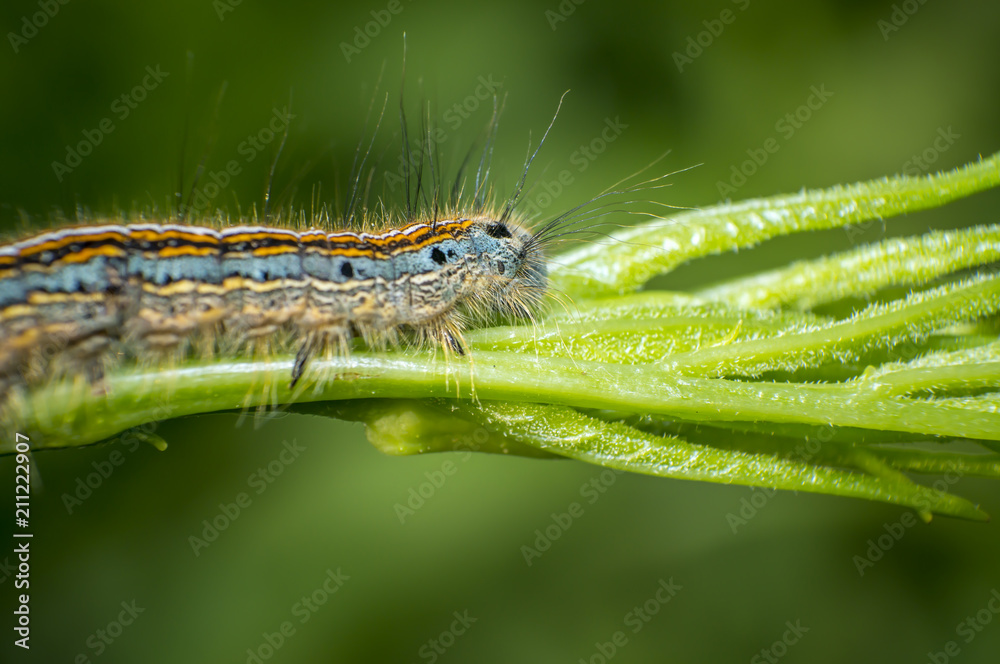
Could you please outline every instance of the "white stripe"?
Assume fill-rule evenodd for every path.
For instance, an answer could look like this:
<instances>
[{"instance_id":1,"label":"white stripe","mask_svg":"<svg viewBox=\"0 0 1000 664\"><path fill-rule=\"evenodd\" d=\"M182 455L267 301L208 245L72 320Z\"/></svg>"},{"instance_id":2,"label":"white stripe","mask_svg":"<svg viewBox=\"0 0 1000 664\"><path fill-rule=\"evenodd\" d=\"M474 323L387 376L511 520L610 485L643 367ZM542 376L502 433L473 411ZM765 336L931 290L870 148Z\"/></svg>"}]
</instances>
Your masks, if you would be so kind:
<instances>
[{"instance_id":1,"label":"white stripe","mask_svg":"<svg viewBox=\"0 0 1000 664\"><path fill-rule=\"evenodd\" d=\"M46 232L13 244L3 250L4 255L12 255L18 253L20 250L62 238L106 232L117 232L123 235L127 235L126 227L119 225L104 225L102 226L91 226L75 227Z\"/></svg>"}]
</instances>

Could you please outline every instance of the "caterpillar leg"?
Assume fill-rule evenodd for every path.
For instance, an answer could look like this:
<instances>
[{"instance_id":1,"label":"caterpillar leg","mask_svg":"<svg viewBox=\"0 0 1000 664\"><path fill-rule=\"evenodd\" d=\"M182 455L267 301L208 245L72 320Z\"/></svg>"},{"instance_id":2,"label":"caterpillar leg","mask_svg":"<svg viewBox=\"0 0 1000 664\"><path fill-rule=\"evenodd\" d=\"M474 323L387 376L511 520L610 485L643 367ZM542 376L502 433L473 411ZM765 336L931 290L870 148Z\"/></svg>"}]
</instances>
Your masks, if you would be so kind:
<instances>
[{"instance_id":1,"label":"caterpillar leg","mask_svg":"<svg viewBox=\"0 0 1000 664\"><path fill-rule=\"evenodd\" d=\"M350 329L345 326L333 326L327 328L317 329L307 333L296 354L291 377L290 388L294 389L304 374L311 359L319 354L324 353L329 357L335 353L342 357L349 357L349 343L352 336ZM316 384L321 385L324 380L319 380Z\"/></svg>"}]
</instances>

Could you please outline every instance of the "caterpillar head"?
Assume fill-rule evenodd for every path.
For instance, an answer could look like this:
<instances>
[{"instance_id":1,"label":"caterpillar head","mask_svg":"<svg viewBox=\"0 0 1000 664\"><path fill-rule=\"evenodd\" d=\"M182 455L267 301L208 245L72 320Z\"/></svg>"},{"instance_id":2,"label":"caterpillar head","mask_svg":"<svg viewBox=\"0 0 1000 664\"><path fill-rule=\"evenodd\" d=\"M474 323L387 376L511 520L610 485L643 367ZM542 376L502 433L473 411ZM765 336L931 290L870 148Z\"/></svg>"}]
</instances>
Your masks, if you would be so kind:
<instances>
[{"instance_id":1,"label":"caterpillar head","mask_svg":"<svg viewBox=\"0 0 1000 664\"><path fill-rule=\"evenodd\" d=\"M487 315L497 315L502 317L531 318L539 310L548 287L547 267L540 244L529 229L511 220L485 219L469 228L470 234L477 249L477 254L483 262L481 269L487 278L494 282L484 301Z\"/></svg>"}]
</instances>

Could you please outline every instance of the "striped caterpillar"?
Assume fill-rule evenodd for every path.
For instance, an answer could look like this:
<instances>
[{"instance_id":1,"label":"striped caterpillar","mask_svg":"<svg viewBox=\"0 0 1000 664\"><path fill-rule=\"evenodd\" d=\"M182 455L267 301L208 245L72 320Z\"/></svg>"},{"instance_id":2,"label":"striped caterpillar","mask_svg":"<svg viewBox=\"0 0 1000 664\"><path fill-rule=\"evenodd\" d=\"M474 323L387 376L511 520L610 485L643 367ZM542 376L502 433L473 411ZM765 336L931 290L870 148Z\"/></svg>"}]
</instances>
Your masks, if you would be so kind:
<instances>
[{"instance_id":1,"label":"striped caterpillar","mask_svg":"<svg viewBox=\"0 0 1000 664\"><path fill-rule=\"evenodd\" d=\"M194 224L175 218L161 222L109 220L43 232L0 246L0 390L63 374L84 374L99 387L106 363L113 357L182 356L195 349L289 346L297 354L289 384L294 386L303 375L310 359L319 353L346 353L352 338L358 337L377 348L407 340L461 354L465 351L462 331L470 324L497 317L532 318L546 294L547 273L543 246L559 227L556 221L533 233L513 212L530 166L549 130L529 158L513 196L495 212L485 203L483 170L488 143L476 177L474 204L440 213L436 202L430 220L409 212L405 223L380 231L333 230L244 223L221 227ZM353 194L345 219L358 204ZM354 176L355 195L361 178Z\"/></svg>"}]
</instances>

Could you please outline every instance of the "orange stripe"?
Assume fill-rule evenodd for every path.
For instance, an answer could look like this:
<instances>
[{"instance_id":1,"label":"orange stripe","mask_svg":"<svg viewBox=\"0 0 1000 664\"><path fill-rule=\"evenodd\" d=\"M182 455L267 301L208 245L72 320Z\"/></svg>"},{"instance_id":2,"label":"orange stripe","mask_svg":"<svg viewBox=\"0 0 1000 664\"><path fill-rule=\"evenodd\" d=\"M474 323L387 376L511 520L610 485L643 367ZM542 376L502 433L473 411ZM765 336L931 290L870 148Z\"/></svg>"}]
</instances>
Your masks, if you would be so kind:
<instances>
[{"instance_id":1,"label":"orange stripe","mask_svg":"<svg viewBox=\"0 0 1000 664\"><path fill-rule=\"evenodd\" d=\"M252 255L255 257L265 257L298 252L298 246L278 246L276 247L269 247L259 248L252 251Z\"/></svg>"},{"instance_id":2,"label":"orange stripe","mask_svg":"<svg viewBox=\"0 0 1000 664\"><path fill-rule=\"evenodd\" d=\"M119 247L112 245L104 245L98 247L88 248L65 255L51 265L55 266L66 263L80 263L85 262L96 256L126 256L125 250Z\"/></svg>"},{"instance_id":3,"label":"orange stripe","mask_svg":"<svg viewBox=\"0 0 1000 664\"><path fill-rule=\"evenodd\" d=\"M130 238L137 240L143 240L153 242L158 242L171 239L179 239L190 242L211 243L218 244L219 239L213 236L172 230L161 232L145 229L140 230L130 230Z\"/></svg>"},{"instance_id":4,"label":"orange stripe","mask_svg":"<svg viewBox=\"0 0 1000 664\"><path fill-rule=\"evenodd\" d=\"M21 256L31 255L45 251L58 249L74 243L90 242L117 239L123 242L128 238L120 232L103 232L103 233L67 236L51 240L38 245L26 247L19 252Z\"/></svg>"},{"instance_id":5,"label":"orange stripe","mask_svg":"<svg viewBox=\"0 0 1000 664\"><path fill-rule=\"evenodd\" d=\"M156 255L161 258L170 258L178 256L206 256L219 254L219 249L214 247L179 246L180 247L167 247L160 250Z\"/></svg>"},{"instance_id":6,"label":"orange stripe","mask_svg":"<svg viewBox=\"0 0 1000 664\"><path fill-rule=\"evenodd\" d=\"M330 237L329 242L336 244L355 244L361 242L360 236L352 235L354 236L342 237Z\"/></svg>"},{"instance_id":7,"label":"orange stripe","mask_svg":"<svg viewBox=\"0 0 1000 664\"><path fill-rule=\"evenodd\" d=\"M269 238L286 242L296 240L295 236L290 236L284 233L256 232L258 233L243 233L232 235L225 235L224 240L227 244L232 243L267 239Z\"/></svg>"}]
</instances>

